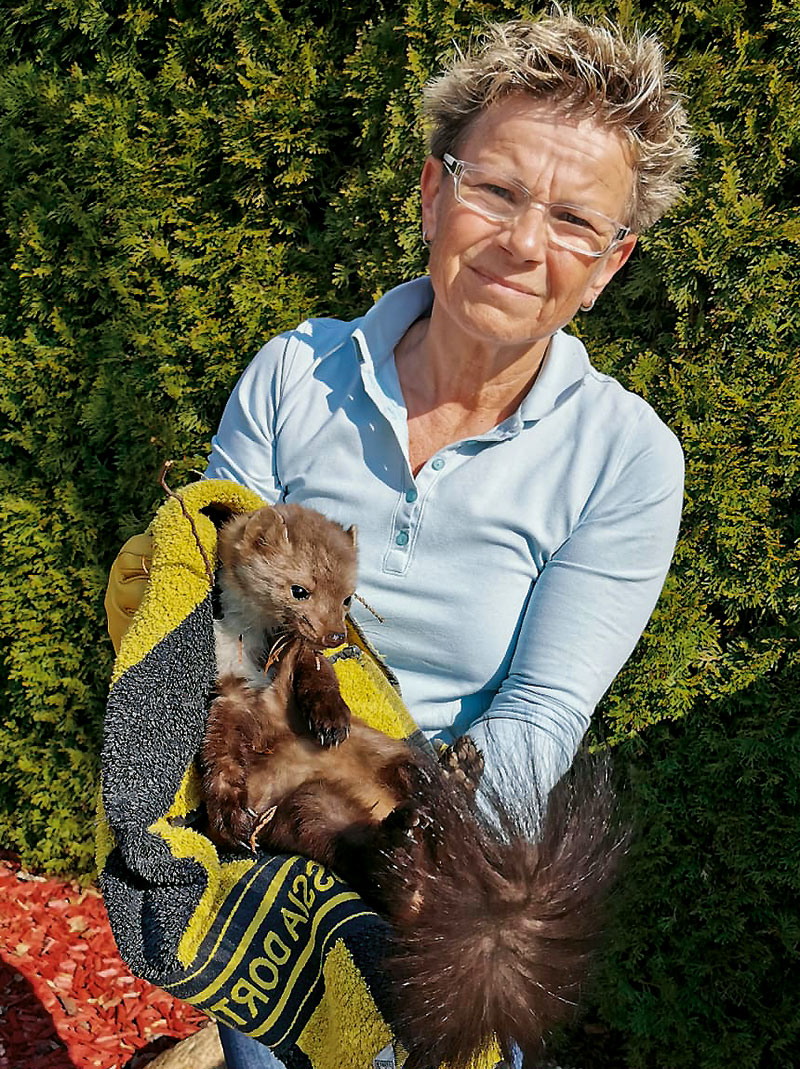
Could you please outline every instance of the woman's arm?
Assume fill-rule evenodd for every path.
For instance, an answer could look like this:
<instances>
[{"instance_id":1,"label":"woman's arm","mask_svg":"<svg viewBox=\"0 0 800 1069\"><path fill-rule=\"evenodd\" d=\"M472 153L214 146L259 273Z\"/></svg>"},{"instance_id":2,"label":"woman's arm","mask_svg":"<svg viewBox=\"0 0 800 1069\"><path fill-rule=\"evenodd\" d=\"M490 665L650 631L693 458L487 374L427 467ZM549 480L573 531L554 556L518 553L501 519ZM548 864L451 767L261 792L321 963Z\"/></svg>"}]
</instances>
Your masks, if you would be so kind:
<instances>
[{"instance_id":1,"label":"woman's arm","mask_svg":"<svg viewBox=\"0 0 800 1069\"><path fill-rule=\"evenodd\" d=\"M677 440L649 411L646 420L637 422L612 485L604 492L593 495L573 533L548 561L531 593L508 675L488 710L470 727L470 734L486 755L487 777L504 790L521 790L535 768L539 789L544 796L570 765L596 705L630 655L646 625L660 593L677 539L683 488L683 456Z\"/></svg>"}]
</instances>

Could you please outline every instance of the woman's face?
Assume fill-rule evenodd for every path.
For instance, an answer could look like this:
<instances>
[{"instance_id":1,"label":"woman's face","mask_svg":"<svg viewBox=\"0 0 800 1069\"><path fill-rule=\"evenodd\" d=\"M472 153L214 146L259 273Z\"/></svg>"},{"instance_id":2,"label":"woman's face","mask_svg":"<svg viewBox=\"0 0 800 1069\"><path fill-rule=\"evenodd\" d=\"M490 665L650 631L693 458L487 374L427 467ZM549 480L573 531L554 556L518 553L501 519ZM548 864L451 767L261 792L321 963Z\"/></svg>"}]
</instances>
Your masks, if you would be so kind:
<instances>
[{"instance_id":1,"label":"woman's face","mask_svg":"<svg viewBox=\"0 0 800 1069\"><path fill-rule=\"evenodd\" d=\"M429 157L422 172L423 224L431 243L430 272L438 311L473 338L499 346L532 346L547 339L574 316L581 305L595 298L630 255L636 240L633 234L598 259L546 242L544 213L532 205L515 221L490 222L454 199L454 181L439 161ZM576 204L625 223L634 180L625 144L616 132L589 119L574 120L559 114L553 105L519 94L501 99L477 117L455 152L460 159L503 174L526 186L534 201Z\"/></svg>"}]
</instances>

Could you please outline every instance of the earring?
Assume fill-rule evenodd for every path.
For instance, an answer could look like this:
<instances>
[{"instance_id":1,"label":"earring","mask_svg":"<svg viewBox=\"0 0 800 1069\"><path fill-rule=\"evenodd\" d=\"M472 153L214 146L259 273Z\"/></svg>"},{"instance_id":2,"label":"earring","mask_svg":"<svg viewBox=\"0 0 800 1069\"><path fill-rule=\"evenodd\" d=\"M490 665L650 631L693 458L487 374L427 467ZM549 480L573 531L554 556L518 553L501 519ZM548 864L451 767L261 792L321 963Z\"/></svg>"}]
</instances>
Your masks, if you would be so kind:
<instances>
[{"instance_id":1,"label":"earring","mask_svg":"<svg viewBox=\"0 0 800 1069\"><path fill-rule=\"evenodd\" d=\"M588 312L592 310L596 302L597 297L593 297L588 303L583 303L580 305L580 309L585 312Z\"/></svg>"},{"instance_id":2,"label":"earring","mask_svg":"<svg viewBox=\"0 0 800 1069\"><path fill-rule=\"evenodd\" d=\"M428 235L427 229L423 225L422 234L422 240L423 244L426 248L430 248L431 242Z\"/></svg>"}]
</instances>

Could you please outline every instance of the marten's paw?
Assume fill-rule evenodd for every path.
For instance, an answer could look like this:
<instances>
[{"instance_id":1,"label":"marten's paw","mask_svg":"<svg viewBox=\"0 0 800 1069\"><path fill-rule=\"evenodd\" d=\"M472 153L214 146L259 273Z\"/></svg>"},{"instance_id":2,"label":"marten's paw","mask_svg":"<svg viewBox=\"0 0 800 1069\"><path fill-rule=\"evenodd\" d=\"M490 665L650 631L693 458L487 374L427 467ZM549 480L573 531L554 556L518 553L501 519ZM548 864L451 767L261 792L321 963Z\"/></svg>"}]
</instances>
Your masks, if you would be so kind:
<instances>
[{"instance_id":1,"label":"marten's paw","mask_svg":"<svg viewBox=\"0 0 800 1069\"><path fill-rule=\"evenodd\" d=\"M424 888L427 868L426 863L427 856L426 841L430 833L432 819L430 813L413 801L406 801L397 806L381 823L378 847L386 868L378 882L382 890L383 910L394 924L411 923L424 905Z\"/></svg>"},{"instance_id":2,"label":"marten's paw","mask_svg":"<svg viewBox=\"0 0 800 1069\"><path fill-rule=\"evenodd\" d=\"M469 793L474 794L479 784L484 768L484 758L472 739L467 735L461 735L439 756L440 763L445 772L457 782L462 784Z\"/></svg>"},{"instance_id":3,"label":"marten's paw","mask_svg":"<svg viewBox=\"0 0 800 1069\"><path fill-rule=\"evenodd\" d=\"M328 694L325 705L320 705L313 708L307 718L310 732L323 748L338 746L348 738L350 731L350 709L338 694L334 695Z\"/></svg>"},{"instance_id":4,"label":"marten's paw","mask_svg":"<svg viewBox=\"0 0 800 1069\"><path fill-rule=\"evenodd\" d=\"M333 668L328 660L306 646L301 646L296 655L293 671L293 685L295 701L300 715L305 718L312 736L324 747L337 746L348 738L350 731L350 709L340 695L338 681Z\"/></svg>"},{"instance_id":5,"label":"marten's paw","mask_svg":"<svg viewBox=\"0 0 800 1069\"><path fill-rule=\"evenodd\" d=\"M414 839L428 848L435 848L442 843L443 828L442 821L443 813L453 805L454 794L441 770L435 760L406 760L395 768L390 782L394 791L404 800L387 819L395 821L399 827L404 823Z\"/></svg>"},{"instance_id":6,"label":"marten's paw","mask_svg":"<svg viewBox=\"0 0 800 1069\"><path fill-rule=\"evenodd\" d=\"M260 815L246 805L246 790L239 791L227 791L224 797L208 797L206 801L210 838L219 845L240 849L255 853L255 837L259 827Z\"/></svg>"},{"instance_id":7,"label":"marten's paw","mask_svg":"<svg viewBox=\"0 0 800 1069\"><path fill-rule=\"evenodd\" d=\"M430 824L430 815L414 801L406 801L397 806L383 821L381 825L381 830L384 840L384 849L391 850L398 847L406 847L411 843L419 842Z\"/></svg>"}]
</instances>

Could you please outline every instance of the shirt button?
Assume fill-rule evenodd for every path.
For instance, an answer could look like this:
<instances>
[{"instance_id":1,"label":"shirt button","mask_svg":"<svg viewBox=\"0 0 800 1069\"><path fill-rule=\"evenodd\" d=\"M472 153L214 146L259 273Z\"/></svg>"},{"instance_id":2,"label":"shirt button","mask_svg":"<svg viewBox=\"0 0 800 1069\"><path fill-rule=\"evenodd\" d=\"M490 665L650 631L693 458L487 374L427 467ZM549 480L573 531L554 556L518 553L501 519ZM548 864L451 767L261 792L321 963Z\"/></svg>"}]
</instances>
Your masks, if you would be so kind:
<instances>
[{"instance_id":1,"label":"shirt button","mask_svg":"<svg viewBox=\"0 0 800 1069\"><path fill-rule=\"evenodd\" d=\"M418 497L418 491L415 489L410 489L405 493L405 498L406 502L411 503L415 502Z\"/></svg>"},{"instance_id":2,"label":"shirt button","mask_svg":"<svg viewBox=\"0 0 800 1069\"><path fill-rule=\"evenodd\" d=\"M396 544L400 546L404 546L408 543L409 539L409 533L405 530L401 530L396 536Z\"/></svg>"},{"instance_id":3,"label":"shirt button","mask_svg":"<svg viewBox=\"0 0 800 1069\"><path fill-rule=\"evenodd\" d=\"M445 460L441 458L437 458L432 461L432 468L437 471L442 469L445 465Z\"/></svg>"}]
</instances>

